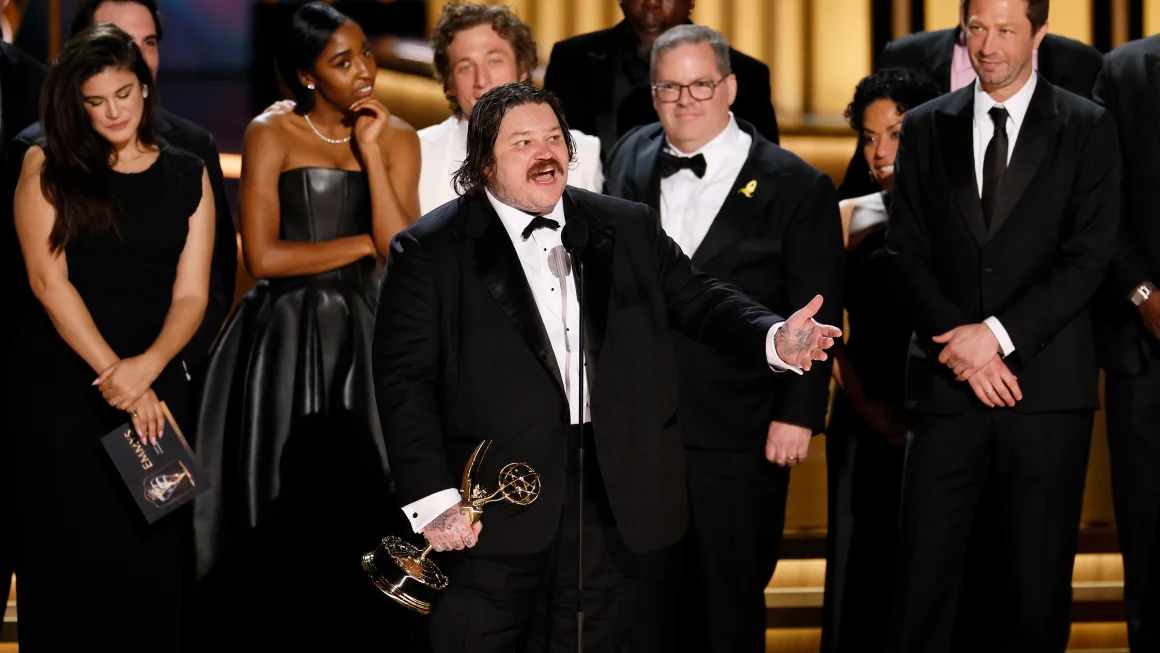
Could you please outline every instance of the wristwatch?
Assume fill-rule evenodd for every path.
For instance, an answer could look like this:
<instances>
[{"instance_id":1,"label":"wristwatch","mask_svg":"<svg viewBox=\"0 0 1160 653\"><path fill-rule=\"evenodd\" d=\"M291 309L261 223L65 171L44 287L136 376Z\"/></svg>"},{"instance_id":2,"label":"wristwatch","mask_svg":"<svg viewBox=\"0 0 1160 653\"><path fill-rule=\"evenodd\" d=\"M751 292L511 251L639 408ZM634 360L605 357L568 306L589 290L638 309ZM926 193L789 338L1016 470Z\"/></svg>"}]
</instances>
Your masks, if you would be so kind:
<instances>
[{"instance_id":1,"label":"wristwatch","mask_svg":"<svg viewBox=\"0 0 1160 653\"><path fill-rule=\"evenodd\" d=\"M1149 281L1145 281L1135 288L1129 299L1137 307L1138 307L1145 302L1156 288L1153 283Z\"/></svg>"}]
</instances>

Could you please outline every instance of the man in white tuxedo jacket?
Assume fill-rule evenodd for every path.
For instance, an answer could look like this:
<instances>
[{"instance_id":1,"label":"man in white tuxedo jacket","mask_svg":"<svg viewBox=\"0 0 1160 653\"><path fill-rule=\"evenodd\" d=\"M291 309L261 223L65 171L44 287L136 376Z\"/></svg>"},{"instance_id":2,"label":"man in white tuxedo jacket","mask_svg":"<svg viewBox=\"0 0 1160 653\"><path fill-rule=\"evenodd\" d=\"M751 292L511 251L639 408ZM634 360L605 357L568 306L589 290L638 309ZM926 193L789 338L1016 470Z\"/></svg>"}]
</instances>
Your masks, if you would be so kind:
<instances>
[{"instance_id":1,"label":"man in white tuxedo jacket","mask_svg":"<svg viewBox=\"0 0 1160 653\"><path fill-rule=\"evenodd\" d=\"M506 6L463 3L446 4L431 36L437 78L441 81L453 112L452 116L442 122L419 131L422 165L419 185L420 213L425 214L458 196L451 177L466 158L468 119L478 99L491 88L515 81L528 81L537 64L537 48L529 28ZM576 149L576 162L568 177L569 185L601 193L604 178L600 158L600 139L571 129Z\"/></svg>"}]
</instances>

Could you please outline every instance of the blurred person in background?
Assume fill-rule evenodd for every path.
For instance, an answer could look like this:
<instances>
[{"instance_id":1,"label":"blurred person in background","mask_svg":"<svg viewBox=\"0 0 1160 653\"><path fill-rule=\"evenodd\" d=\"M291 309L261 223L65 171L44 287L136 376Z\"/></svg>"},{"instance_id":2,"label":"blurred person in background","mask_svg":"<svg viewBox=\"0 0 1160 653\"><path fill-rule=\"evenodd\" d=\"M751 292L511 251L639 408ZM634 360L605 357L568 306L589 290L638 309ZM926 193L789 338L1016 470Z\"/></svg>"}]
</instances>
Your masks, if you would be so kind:
<instances>
[{"instance_id":1,"label":"blurred person in background","mask_svg":"<svg viewBox=\"0 0 1160 653\"><path fill-rule=\"evenodd\" d=\"M829 509L826 577L826 614L826 650L873 653L884 650L897 528L897 516L907 432L903 403L906 356L912 328L905 319L905 306L898 300L885 238L898 142L905 112L939 95L939 88L926 74L907 68L885 68L859 81L845 115L852 129L858 134L864 159L881 191L839 203L846 248L845 306L849 327L845 341L835 346L834 377L837 385L826 434Z\"/></svg>"},{"instance_id":2,"label":"blurred person in background","mask_svg":"<svg viewBox=\"0 0 1160 653\"><path fill-rule=\"evenodd\" d=\"M544 88L553 91L559 98L570 125L575 129L599 137L604 158L617 141L632 128L657 122L658 116L653 104L650 76L650 57L654 42L662 33L675 26L690 23L695 0L618 0L625 19L611 28L569 38L554 44L545 74ZM738 94L732 108L737 117L753 125L758 133L776 145L779 141L777 119L772 105L769 66L730 47L729 55L730 67L737 79Z\"/></svg>"}]
</instances>

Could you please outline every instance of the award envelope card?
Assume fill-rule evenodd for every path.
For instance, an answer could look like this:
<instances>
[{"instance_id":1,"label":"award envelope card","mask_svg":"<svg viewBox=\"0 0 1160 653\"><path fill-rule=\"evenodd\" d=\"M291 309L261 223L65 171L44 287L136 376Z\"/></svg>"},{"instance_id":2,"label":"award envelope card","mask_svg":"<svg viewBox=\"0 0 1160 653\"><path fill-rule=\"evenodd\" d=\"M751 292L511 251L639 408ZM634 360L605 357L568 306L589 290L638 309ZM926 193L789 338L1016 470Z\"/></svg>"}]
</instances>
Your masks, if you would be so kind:
<instances>
[{"instance_id":1,"label":"award envelope card","mask_svg":"<svg viewBox=\"0 0 1160 653\"><path fill-rule=\"evenodd\" d=\"M131 421L103 437L101 441L147 521L153 523L208 489L207 474L196 458L165 404L161 403L165 418L164 432L155 445L142 443L134 430Z\"/></svg>"}]
</instances>

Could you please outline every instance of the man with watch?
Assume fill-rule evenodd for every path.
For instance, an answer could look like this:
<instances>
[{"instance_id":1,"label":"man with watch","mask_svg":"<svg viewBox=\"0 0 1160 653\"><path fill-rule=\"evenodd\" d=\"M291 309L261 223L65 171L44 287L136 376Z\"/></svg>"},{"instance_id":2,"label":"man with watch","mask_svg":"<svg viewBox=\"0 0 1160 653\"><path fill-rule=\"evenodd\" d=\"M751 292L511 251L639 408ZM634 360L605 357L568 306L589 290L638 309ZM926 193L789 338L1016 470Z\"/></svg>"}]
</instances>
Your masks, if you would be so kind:
<instances>
[{"instance_id":1,"label":"man with watch","mask_svg":"<svg viewBox=\"0 0 1160 653\"><path fill-rule=\"evenodd\" d=\"M1130 643L1133 651L1146 650L1139 629L1149 621L1142 613L1148 603L1160 601L1160 570L1152 569L1152 589L1148 587L1150 560L1160 559L1160 555L1149 553L1160 545L1156 536L1160 515L1160 412L1160 293L1155 292L1154 281L1160 281L1160 222L1155 215L1160 203L1160 169L1154 162L1160 160L1160 124L1157 120L1160 103L1160 35L1122 45L1106 56L1092 96L1116 116L1122 149L1123 175L1120 224L1117 237L1117 247L1098 301L1103 305L1094 310L1098 359L1106 374L1105 401L1115 514L1124 567L1125 585L1124 591Z\"/></svg>"}]
</instances>

